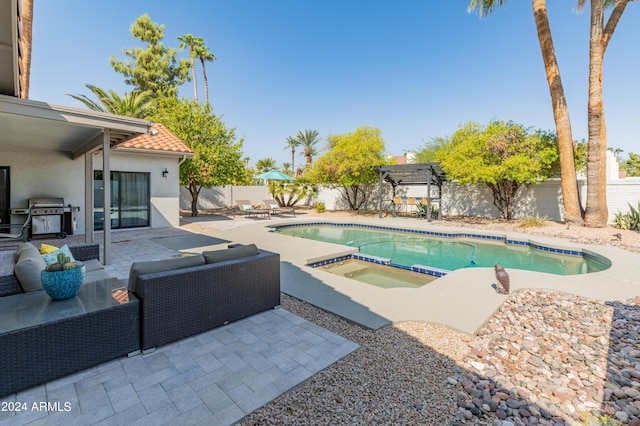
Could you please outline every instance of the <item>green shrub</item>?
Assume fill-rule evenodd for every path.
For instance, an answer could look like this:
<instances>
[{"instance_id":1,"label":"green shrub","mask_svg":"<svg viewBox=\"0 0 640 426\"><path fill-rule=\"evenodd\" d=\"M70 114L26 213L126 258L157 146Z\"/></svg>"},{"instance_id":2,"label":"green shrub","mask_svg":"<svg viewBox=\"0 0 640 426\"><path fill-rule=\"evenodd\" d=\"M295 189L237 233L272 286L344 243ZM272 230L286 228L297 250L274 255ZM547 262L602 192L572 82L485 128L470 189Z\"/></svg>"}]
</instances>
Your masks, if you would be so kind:
<instances>
[{"instance_id":1,"label":"green shrub","mask_svg":"<svg viewBox=\"0 0 640 426\"><path fill-rule=\"evenodd\" d=\"M543 216L541 217L526 217L520 221L518 227L523 228L541 227L547 225L548 218L547 216Z\"/></svg>"},{"instance_id":2,"label":"green shrub","mask_svg":"<svg viewBox=\"0 0 640 426\"><path fill-rule=\"evenodd\" d=\"M321 213L326 211L326 207L324 203L322 202L317 202L315 205L315 211L319 213Z\"/></svg>"},{"instance_id":3,"label":"green shrub","mask_svg":"<svg viewBox=\"0 0 640 426\"><path fill-rule=\"evenodd\" d=\"M630 204L628 204L630 209L630 213L623 213L619 211L616 214L614 218L613 225L614 227L625 230L640 230L640 202L639 200L637 209Z\"/></svg>"}]
</instances>

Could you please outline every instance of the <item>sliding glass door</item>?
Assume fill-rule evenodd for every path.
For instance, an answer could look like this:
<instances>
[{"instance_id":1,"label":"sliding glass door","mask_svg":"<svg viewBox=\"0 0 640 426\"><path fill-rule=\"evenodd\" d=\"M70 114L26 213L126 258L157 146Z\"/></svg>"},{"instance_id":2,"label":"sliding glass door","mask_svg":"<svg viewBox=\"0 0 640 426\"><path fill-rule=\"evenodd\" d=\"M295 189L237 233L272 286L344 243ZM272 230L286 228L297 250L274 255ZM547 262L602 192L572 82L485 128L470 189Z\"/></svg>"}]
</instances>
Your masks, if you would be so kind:
<instances>
[{"instance_id":1,"label":"sliding glass door","mask_svg":"<svg viewBox=\"0 0 640 426\"><path fill-rule=\"evenodd\" d=\"M150 226L150 173L124 172L112 171L111 176L111 205L108 210L112 229L143 227ZM95 171L94 178L94 230L100 230L104 229L105 210L102 201L104 184L102 171Z\"/></svg>"}]
</instances>

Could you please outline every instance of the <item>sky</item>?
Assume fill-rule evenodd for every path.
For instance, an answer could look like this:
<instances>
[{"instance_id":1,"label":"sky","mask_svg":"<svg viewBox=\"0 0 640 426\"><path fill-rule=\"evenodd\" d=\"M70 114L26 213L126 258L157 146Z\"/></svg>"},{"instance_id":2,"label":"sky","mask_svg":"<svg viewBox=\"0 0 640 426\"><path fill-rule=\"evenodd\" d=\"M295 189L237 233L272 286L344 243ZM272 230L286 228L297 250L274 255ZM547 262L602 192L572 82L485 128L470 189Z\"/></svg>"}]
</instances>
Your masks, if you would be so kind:
<instances>
[{"instance_id":1,"label":"sky","mask_svg":"<svg viewBox=\"0 0 640 426\"><path fill-rule=\"evenodd\" d=\"M328 135L352 132L363 125L381 128L387 154L396 155L418 150L432 138L452 135L462 123L473 121L485 124L493 120L510 120L536 129L555 130L552 109L530 1L513 0L486 17L467 12L468 0L184 0L111 0L107 1L53 0L35 1L30 99L85 108L67 94L91 94L84 84L90 84L122 94L133 90L109 64L109 57L128 59L121 50L142 45L128 30L136 18L147 12L152 21L165 26L164 45L178 49L177 36L189 33L203 38L218 60L207 64L210 100L216 114L244 140L243 151L251 166L259 159L273 158L278 166L291 161L291 151L286 146L286 138L306 129L317 130L324 141L319 144L322 153ZM604 59L603 93L609 147L623 149L623 159L630 152L640 153L640 85L637 78L640 67L640 3L630 3L613 36ZM548 1L550 22L575 140L586 140L589 50L589 9L576 14L574 1ZM178 95L193 98L193 83L185 82ZM196 63L200 100L204 100L201 67ZM296 167L304 163L304 157L296 152ZM187 50L179 52L179 57L188 58Z\"/></svg>"}]
</instances>

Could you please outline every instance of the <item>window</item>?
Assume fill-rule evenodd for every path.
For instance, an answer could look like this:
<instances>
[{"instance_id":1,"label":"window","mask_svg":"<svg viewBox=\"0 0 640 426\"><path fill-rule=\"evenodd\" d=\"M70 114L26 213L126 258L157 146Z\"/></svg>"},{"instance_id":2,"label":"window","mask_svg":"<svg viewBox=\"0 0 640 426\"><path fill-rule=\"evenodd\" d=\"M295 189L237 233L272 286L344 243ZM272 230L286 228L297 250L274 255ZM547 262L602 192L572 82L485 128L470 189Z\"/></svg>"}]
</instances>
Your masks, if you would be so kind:
<instances>
[{"instance_id":1,"label":"window","mask_svg":"<svg viewBox=\"0 0 640 426\"><path fill-rule=\"evenodd\" d=\"M111 171L111 199L110 216L112 229L142 227L150 226L150 177L149 173ZM104 230L104 217L103 194L104 184L102 171L94 171L94 230Z\"/></svg>"}]
</instances>

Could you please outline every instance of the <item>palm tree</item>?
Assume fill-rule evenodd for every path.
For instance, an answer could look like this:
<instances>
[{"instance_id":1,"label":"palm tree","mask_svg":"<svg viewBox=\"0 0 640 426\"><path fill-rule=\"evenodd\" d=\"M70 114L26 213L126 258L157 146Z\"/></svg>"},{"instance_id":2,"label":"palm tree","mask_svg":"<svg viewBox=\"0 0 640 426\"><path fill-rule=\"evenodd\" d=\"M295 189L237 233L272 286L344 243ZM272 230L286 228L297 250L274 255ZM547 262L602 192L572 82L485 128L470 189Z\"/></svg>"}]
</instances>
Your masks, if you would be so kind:
<instances>
[{"instance_id":1,"label":"palm tree","mask_svg":"<svg viewBox=\"0 0 640 426\"><path fill-rule=\"evenodd\" d=\"M292 164L287 162L283 162L282 164L282 168L285 173L288 172L290 172L292 175L293 173L293 171Z\"/></svg>"},{"instance_id":2,"label":"palm tree","mask_svg":"<svg viewBox=\"0 0 640 426\"><path fill-rule=\"evenodd\" d=\"M19 98L28 99L29 88L30 84L30 71L32 51L32 34L33 12L33 0L23 0L21 3L21 10L20 19L21 23L20 36L21 50L20 60L21 62L20 67Z\"/></svg>"},{"instance_id":3,"label":"palm tree","mask_svg":"<svg viewBox=\"0 0 640 426\"><path fill-rule=\"evenodd\" d=\"M176 39L182 43L179 46L180 50L182 50L188 46L189 48L189 55L191 64L192 76L194 88L194 98L196 102L198 101L197 86L196 75L195 71L194 60L197 56L195 52L196 47L201 45L205 42L202 38L194 36L191 34L186 34L178 37Z\"/></svg>"},{"instance_id":4,"label":"palm tree","mask_svg":"<svg viewBox=\"0 0 640 426\"><path fill-rule=\"evenodd\" d=\"M286 138L286 142L287 146L284 148L287 149L287 148L291 149L292 160L291 164L291 168L292 172L294 171L295 167L295 156L294 158L296 147L300 145L300 143L297 138L290 136Z\"/></svg>"},{"instance_id":5,"label":"palm tree","mask_svg":"<svg viewBox=\"0 0 640 426\"><path fill-rule=\"evenodd\" d=\"M305 155L306 161L306 165L309 166L311 165L313 156L317 155L318 151L316 145L322 140L319 136L318 131L314 130L308 130L299 131L295 138L301 146L305 148L301 154Z\"/></svg>"},{"instance_id":6,"label":"palm tree","mask_svg":"<svg viewBox=\"0 0 640 426\"><path fill-rule=\"evenodd\" d=\"M533 0L532 3L535 22L550 92L557 135L560 159L561 175L561 184L565 212L564 217L565 222L582 223L582 211L580 203L574 159L572 134L568 108L555 52L547 13L546 0ZM478 8L481 16L491 13L497 5L502 6L507 0L471 0L468 8L469 12Z\"/></svg>"},{"instance_id":7,"label":"palm tree","mask_svg":"<svg viewBox=\"0 0 640 426\"><path fill-rule=\"evenodd\" d=\"M98 98L96 102L85 95L68 95L86 105L90 110L137 118L147 118L155 105L155 102L151 91L139 92L135 89L130 93L126 93L121 97L118 93L113 90L106 91L96 86L89 84L84 85Z\"/></svg>"},{"instance_id":8,"label":"palm tree","mask_svg":"<svg viewBox=\"0 0 640 426\"><path fill-rule=\"evenodd\" d=\"M603 57L608 44L629 0L611 0L599 1L591 0L591 12L589 68L588 129L589 134L588 147L587 176L587 195L585 217L586 226L605 227L608 220L608 209L606 201L606 128L602 94ZM614 6L605 27L604 18L604 11L606 6ZM581 10L587 0L578 0L577 10Z\"/></svg>"},{"instance_id":9,"label":"palm tree","mask_svg":"<svg viewBox=\"0 0 640 426\"><path fill-rule=\"evenodd\" d=\"M194 47L194 54L200 59L202 67L206 103L209 104L209 93L205 62L212 62L217 59L215 55L208 49L204 43L202 39L202 43Z\"/></svg>"},{"instance_id":10,"label":"palm tree","mask_svg":"<svg viewBox=\"0 0 640 426\"><path fill-rule=\"evenodd\" d=\"M605 226L608 214L606 203L606 130L602 100L602 59L609 41L626 7L630 0L591 0L590 58L588 114L589 140L588 145L587 190L587 198L584 223L590 226ZM534 17L550 90L558 139L561 167L562 190L565 210L565 222L583 222L573 158L573 144L568 110L554 49L547 13L546 0L532 0ZM479 9L481 16L494 10L496 6L505 4L507 0L471 0L468 10ZM604 25L604 7L614 6L606 25ZM582 9L587 0L578 0L576 10Z\"/></svg>"},{"instance_id":11,"label":"palm tree","mask_svg":"<svg viewBox=\"0 0 640 426\"><path fill-rule=\"evenodd\" d=\"M276 164L275 160L271 158L267 158L265 159L261 159L256 162L256 168L257 172L261 173L269 171L274 168L275 168Z\"/></svg>"}]
</instances>

